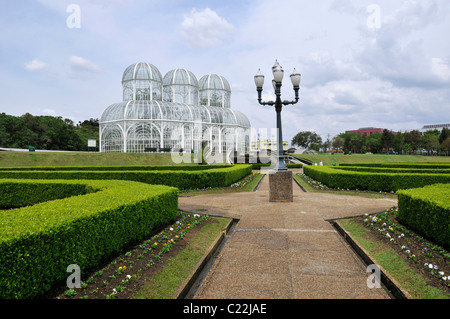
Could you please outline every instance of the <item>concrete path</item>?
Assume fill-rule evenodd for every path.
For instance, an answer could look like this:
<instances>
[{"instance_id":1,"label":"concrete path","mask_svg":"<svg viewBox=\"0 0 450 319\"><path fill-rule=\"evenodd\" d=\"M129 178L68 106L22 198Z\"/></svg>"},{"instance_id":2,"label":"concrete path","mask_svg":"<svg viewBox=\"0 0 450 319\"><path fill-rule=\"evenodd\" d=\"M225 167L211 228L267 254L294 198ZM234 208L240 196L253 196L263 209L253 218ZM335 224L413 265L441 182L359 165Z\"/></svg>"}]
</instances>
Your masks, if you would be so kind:
<instances>
[{"instance_id":1,"label":"concrete path","mask_svg":"<svg viewBox=\"0 0 450 319\"><path fill-rule=\"evenodd\" d=\"M269 178L267 174L257 192L204 195L179 198L179 206L182 210L236 218L241 219L194 297L204 299L308 299L345 298L384 299L390 297L384 289L371 289L367 287L367 279L369 275L364 264L326 219L361 215L367 213L377 213L397 205L397 201L390 199L372 199L355 196L313 193L305 193L294 183L294 203L269 203Z\"/></svg>"}]
</instances>

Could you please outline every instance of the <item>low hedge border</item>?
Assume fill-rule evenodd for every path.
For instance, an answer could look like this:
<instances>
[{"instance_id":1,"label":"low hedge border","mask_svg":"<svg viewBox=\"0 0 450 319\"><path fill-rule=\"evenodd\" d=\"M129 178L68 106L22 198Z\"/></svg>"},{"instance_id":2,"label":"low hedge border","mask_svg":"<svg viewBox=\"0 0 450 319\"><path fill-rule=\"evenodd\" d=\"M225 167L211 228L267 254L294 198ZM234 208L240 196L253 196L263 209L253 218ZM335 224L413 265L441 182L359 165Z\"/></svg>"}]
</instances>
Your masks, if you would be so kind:
<instances>
[{"instance_id":1,"label":"low hedge border","mask_svg":"<svg viewBox=\"0 0 450 319\"><path fill-rule=\"evenodd\" d=\"M433 239L439 244L448 249L450 245L450 184L438 184L434 185L429 185L422 188L417 188L398 191L399 220L413 229L429 238Z\"/></svg>"},{"instance_id":2,"label":"low hedge border","mask_svg":"<svg viewBox=\"0 0 450 319\"><path fill-rule=\"evenodd\" d=\"M444 168L450 169L450 163L446 162L433 162L411 163L388 163L378 162L376 163L340 163L339 166L349 166L368 167L372 167L395 168L407 168L414 169L412 168L419 169L446 169Z\"/></svg>"},{"instance_id":3,"label":"low hedge border","mask_svg":"<svg viewBox=\"0 0 450 319\"><path fill-rule=\"evenodd\" d=\"M191 165L149 165L111 166L38 166L16 167L0 167L0 171L164 171L168 170L173 171L177 170L190 171L194 171L211 169L224 168L228 168L234 166L230 164L216 165L203 165L193 164Z\"/></svg>"},{"instance_id":4,"label":"low hedge border","mask_svg":"<svg viewBox=\"0 0 450 319\"><path fill-rule=\"evenodd\" d=\"M34 205L38 203L74 196L95 192L96 190L89 185L82 183L77 183L73 180L71 183L63 182L48 182L36 180L24 183L18 183L17 180L0 180L0 209L8 209Z\"/></svg>"},{"instance_id":5,"label":"low hedge border","mask_svg":"<svg viewBox=\"0 0 450 319\"><path fill-rule=\"evenodd\" d=\"M306 175L332 188L343 188L373 191L395 192L401 189L405 189L421 187L428 185L442 183L450 183L450 174L445 174L391 173L375 173L363 172L347 171L325 166L305 166L303 169Z\"/></svg>"},{"instance_id":6,"label":"low hedge border","mask_svg":"<svg viewBox=\"0 0 450 319\"><path fill-rule=\"evenodd\" d=\"M104 167L93 170L58 170L41 168L40 170L0 170L0 178L27 179L57 179L74 180L78 179L89 180L128 180L157 185L163 185L175 187L182 189L192 189L212 187L226 187L251 173L252 165L235 165L201 166L185 165L179 167L175 166L166 166L166 170L149 170L147 166L140 170L112 170L108 170ZM192 166L197 168L191 171ZM181 170L184 166L185 170ZM91 166L90 169L95 169ZM203 169L199 170L202 166Z\"/></svg>"},{"instance_id":7,"label":"low hedge border","mask_svg":"<svg viewBox=\"0 0 450 319\"><path fill-rule=\"evenodd\" d=\"M5 183L16 183L21 185L16 189L43 187L56 184L76 185L85 184L87 191L93 191L87 194L49 201L26 207L8 210L0 212L0 299L21 299L38 297L44 294L55 284L63 282L70 274L65 271L70 264L77 264L82 271L96 265L104 259L121 250L125 245L142 239L158 227L175 220L178 206L178 189L160 185L148 185L131 181L65 181L9 180L0 182L0 187Z\"/></svg>"},{"instance_id":8,"label":"low hedge border","mask_svg":"<svg viewBox=\"0 0 450 319\"><path fill-rule=\"evenodd\" d=\"M384 173L415 173L422 174L420 173L439 174L450 174L450 165L447 169L446 167L440 168L419 168L387 167L375 167L367 166L369 167L363 166L341 166L332 168L337 169L351 171L363 172Z\"/></svg>"}]
</instances>

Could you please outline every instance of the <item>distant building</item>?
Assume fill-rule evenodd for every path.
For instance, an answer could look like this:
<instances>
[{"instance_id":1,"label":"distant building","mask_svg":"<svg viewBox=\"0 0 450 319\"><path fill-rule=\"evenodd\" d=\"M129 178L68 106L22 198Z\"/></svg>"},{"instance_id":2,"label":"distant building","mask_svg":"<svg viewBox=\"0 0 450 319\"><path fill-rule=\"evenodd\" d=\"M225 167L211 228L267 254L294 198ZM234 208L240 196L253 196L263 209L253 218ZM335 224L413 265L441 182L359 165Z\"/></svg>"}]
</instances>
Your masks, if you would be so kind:
<instances>
[{"instance_id":1,"label":"distant building","mask_svg":"<svg viewBox=\"0 0 450 319\"><path fill-rule=\"evenodd\" d=\"M442 124L424 125L419 131L422 135L425 132L432 130L435 130L442 131L443 127L444 128L450 129L450 123L446 123L448 124Z\"/></svg>"},{"instance_id":2,"label":"distant building","mask_svg":"<svg viewBox=\"0 0 450 319\"><path fill-rule=\"evenodd\" d=\"M346 134L359 133L366 136L370 136L370 135L378 133L382 134L384 129L380 128L369 127L365 128L361 128L357 130L350 130L345 132ZM394 134L398 133L396 132L390 131Z\"/></svg>"}]
</instances>

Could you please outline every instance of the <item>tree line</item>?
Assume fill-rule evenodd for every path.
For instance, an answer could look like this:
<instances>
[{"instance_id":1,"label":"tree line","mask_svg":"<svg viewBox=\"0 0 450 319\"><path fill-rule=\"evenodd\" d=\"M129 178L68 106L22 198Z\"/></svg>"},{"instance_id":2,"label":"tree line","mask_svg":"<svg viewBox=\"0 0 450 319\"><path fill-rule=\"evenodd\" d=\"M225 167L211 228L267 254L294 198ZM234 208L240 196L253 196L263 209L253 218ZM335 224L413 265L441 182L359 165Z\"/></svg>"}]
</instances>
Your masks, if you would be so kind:
<instances>
[{"instance_id":1,"label":"tree line","mask_svg":"<svg viewBox=\"0 0 450 319\"><path fill-rule=\"evenodd\" d=\"M415 154L438 155L450 155L450 130L444 127L441 131L437 130L430 130L422 134L417 130L394 133L386 129L381 133L377 133L366 136L360 133L342 133L335 136L330 140L329 138L324 142L317 133L308 131L300 132L292 139L291 145L319 151L335 151L347 153L368 153L377 154L389 152L396 152L400 154Z\"/></svg>"},{"instance_id":2,"label":"tree line","mask_svg":"<svg viewBox=\"0 0 450 319\"><path fill-rule=\"evenodd\" d=\"M36 149L47 150L82 151L88 151L88 139L96 139L98 146L99 134L99 120L92 118L88 120L80 121L76 124L70 119L60 117L48 116L37 116L27 113L21 116L8 115L4 113L0 113L0 147L27 149L30 145Z\"/></svg>"}]
</instances>

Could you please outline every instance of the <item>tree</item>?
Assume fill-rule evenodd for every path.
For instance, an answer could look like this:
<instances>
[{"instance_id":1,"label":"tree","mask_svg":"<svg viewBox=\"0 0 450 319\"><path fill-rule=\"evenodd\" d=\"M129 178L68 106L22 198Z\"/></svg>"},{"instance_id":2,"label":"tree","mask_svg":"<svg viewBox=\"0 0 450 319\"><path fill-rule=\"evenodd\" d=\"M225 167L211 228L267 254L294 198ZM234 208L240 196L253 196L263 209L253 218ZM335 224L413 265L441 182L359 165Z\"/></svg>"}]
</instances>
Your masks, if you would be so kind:
<instances>
[{"instance_id":1,"label":"tree","mask_svg":"<svg viewBox=\"0 0 450 319\"><path fill-rule=\"evenodd\" d=\"M435 131L426 131L420 140L420 144L427 152L429 156L432 151L437 151L437 150L439 146L439 138Z\"/></svg>"},{"instance_id":2,"label":"tree","mask_svg":"<svg viewBox=\"0 0 450 319\"><path fill-rule=\"evenodd\" d=\"M296 145L305 148L305 149L316 148L322 144L322 139L317 133L308 131L303 131L305 132L300 132L292 139L291 144L292 145Z\"/></svg>"},{"instance_id":3,"label":"tree","mask_svg":"<svg viewBox=\"0 0 450 319\"><path fill-rule=\"evenodd\" d=\"M335 136L332 140L332 147L335 149L342 150L342 149L344 146L344 138L343 138L339 136Z\"/></svg>"},{"instance_id":4,"label":"tree","mask_svg":"<svg viewBox=\"0 0 450 319\"><path fill-rule=\"evenodd\" d=\"M446 152L446 155L448 155L450 151L450 137L448 138L442 142L441 146L442 150Z\"/></svg>"},{"instance_id":5,"label":"tree","mask_svg":"<svg viewBox=\"0 0 450 319\"><path fill-rule=\"evenodd\" d=\"M367 150L375 154L379 153L382 151L381 140L382 134L380 133L376 133L368 136L366 140L367 148Z\"/></svg>"},{"instance_id":6,"label":"tree","mask_svg":"<svg viewBox=\"0 0 450 319\"><path fill-rule=\"evenodd\" d=\"M404 143L408 143L413 151L418 150L420 141L421 136L420 132L418 130L414 130L404 134Z\"/></svg>"},{"instance_id":7,"label":"tree","mask_svg":"<svg viewBox=\"0 0 450 319\"><path fill-rule=\"evenodd\" d=\"M381 145L383 148L388 150L392 146L394 137L394 134L390 131L386 129L384 129L381 138Z\"/></svg>"},{"instance_id":8,"label":"tree","mask_svg":"<svg viewBox=\"0 0 450 319\"><path fill-rule=\"evenodd\" d=\"M441 144L450 137L450 130L446 128L443 128L439 136L439 143Z\"/></svg>"}]
</instances>

